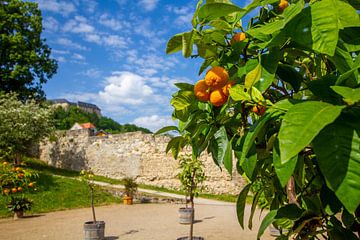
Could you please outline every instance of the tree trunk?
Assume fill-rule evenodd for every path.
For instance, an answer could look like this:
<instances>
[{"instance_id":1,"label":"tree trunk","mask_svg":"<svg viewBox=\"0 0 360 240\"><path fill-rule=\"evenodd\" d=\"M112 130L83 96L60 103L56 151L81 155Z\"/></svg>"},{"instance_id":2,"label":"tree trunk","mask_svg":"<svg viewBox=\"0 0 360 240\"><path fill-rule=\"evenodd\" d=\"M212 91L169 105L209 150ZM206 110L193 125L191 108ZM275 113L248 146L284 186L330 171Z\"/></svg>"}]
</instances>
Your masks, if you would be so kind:
<instances>
[{"instance_id":1,"label":"tree trunk","mask_svg":"<svg viewBox=\"0 0 360 240\"><path fill-rule=\"evenodd\" d=\"M300 207L299 202L298 204L296 195L295 186L295 181L293 176L291 176L287 184L286 190L287 194L287 197L289 201L289 203L295 204Z\"/></svg>"},{"instance_id":2,"label":"tree trunk","mask_svg":"<svg viewBox=\"0 0 360 240\"><path fill-rule=\"evenodd\" d=\"M21 154L20 153L16 153L15 156L15 165L20 165L21 161Z\"/></svg>"},{"instance_id":3,"label":"tree trunk","mask_svg":"<svg viewBox=\"0 0 360 240\"><path fill-rule=\"evenodd\" d=\"M93 197L94 193L94 190L95 189L91 188L91 204L93 217L93 221L94 225L96 223L96 219L94 205L94 195Z\"/></svg>"},{"instance_id":4,"label":"tree trunk","mask_svg":"<svg viewBox=\"0 0 360 240\"><path fill-rule=\"evenodd\" d=\"M192 195L190 195L191 211L192 209L191 214L191 221L190 228L189 239L192 240L193 238L193 232L194 216L194 196Z\"/></svg>"}]
</instances>

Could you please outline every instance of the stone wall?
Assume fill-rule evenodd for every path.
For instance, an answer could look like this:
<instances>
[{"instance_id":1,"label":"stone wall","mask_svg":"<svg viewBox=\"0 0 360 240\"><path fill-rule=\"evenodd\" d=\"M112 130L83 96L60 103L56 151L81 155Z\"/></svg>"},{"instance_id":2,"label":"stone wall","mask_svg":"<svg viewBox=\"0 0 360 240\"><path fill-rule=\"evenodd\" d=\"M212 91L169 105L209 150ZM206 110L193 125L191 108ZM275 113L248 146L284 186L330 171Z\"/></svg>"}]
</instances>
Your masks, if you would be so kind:
<instances>
[{"instance_id":1,"label":"stone wall","mask_svg":"<svg viewBox=\"0 0 360 240\"><path fill-rule=\"evenodd\" d=\"M95 174L117 179L121 179L125 177L134 177L138 183L176 189L180 188L180 183L176 176L179 171L178 166L178 162L172 158L171 154L165 154L166 145L170 138L166 136L156 136L139 132L119 134L103 137L89 136L88 130L77 130L73 131L68 131L58 136L57 141L42 143L39 148L39 158L50 165L73 170L91 169ZM231 177L224 168L222 172L214 163L210 155L203 154L200 159L204 162L207 178L205 185L206 192L219 194L223 193L238 194L245 182L235 171Z\"/></svg>"}]
</instances>

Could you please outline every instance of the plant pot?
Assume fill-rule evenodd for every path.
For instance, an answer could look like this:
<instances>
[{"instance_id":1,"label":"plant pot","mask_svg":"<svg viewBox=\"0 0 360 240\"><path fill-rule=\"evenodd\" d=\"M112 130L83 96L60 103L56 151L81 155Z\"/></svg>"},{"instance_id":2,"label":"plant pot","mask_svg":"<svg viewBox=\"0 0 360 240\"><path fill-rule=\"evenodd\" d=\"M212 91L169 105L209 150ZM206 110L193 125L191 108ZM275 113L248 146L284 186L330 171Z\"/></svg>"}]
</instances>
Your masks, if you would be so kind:
<instances>
[{"instance_id":1,"label":"plant pot","mask_svg":"<svg viewBox=\"0 0 360 240\"><path fill-rule=\"evenodd\" d=\"M193 236L192 239L193 240L204 240L204 238L202 237L197 236ZM187 240L190 238L187 236L186 237L182 237L176 239L178 240Z\"/></svg>"},{"instance_id":2,"label":"plant pot","mask_svg":"<svg viewBox=\"0 0 360 240\"><path fill-rule=\"evenodd\" d=\"M187 208L183 207L185 208L179 208L179 223L182 224L191 224L194 220L194 209L192 208Z\"/></svg>"},{"instance_id":3,"label":"plant pot","mask_svg":"<svg viewBox=\"0 0 360 240\"><path fill-rule=\"evenodd\" d=\"M124 197L123 198L123 203L126 205L132 205L133 203L133 197L126 196Z\"/></svg>"},{"instance_id":4,"label":"plant pot","mask_svg":"<svg viewBox=\"0 0 360 240\"><path fill-rule=\"evenodd\" d=\"M15 220L21 218L23 218L24 211L22 210L16 210L18 211L14 211L14 218Z\"/></svg>"},{"instance_id":5,"label":"plant pot","mask_svg":"<svg viewBox=\"0 0 360 240\"><path fill-rule=\"evenodd\" d=\"M94 223L93 221L89 221L84 223L85 240L101 240L105 239L104 234L105 236L105 222L103 221L97 221Z\"/></svg>"}]
</instances>

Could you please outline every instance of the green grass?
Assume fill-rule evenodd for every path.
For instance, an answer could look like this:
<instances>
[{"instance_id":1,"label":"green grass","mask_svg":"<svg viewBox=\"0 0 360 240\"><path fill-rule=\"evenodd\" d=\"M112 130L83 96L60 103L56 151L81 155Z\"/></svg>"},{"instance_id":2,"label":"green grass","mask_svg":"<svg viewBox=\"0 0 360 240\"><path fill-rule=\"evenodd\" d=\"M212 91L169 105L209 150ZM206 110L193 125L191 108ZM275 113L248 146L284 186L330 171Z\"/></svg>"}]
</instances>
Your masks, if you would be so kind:
<instances>
[{"instance_id":1,"label":"green grass","mask_svg":"<svg viewBox=\"0 0 360 240\"><path fill-rule=\"evenodd\" d=\"M49 174L45 171L39 171L39 177L36 181L36 185L37 191L25 194L27 198L31 199L34 203L33 207L30 213L41 213L69 209L86 207L90 207L90 190L87 184L84 182L79 181L75 179L56 176ZM94 201L96 206L102 205L106 205L114 203L119 203L122 201L103 189L97 187L94 196ZM9 217L13 214L6 209L6 202L9 201L9 197L2 196L0 199L0 217Z\"/></svg>"}]
</instances>

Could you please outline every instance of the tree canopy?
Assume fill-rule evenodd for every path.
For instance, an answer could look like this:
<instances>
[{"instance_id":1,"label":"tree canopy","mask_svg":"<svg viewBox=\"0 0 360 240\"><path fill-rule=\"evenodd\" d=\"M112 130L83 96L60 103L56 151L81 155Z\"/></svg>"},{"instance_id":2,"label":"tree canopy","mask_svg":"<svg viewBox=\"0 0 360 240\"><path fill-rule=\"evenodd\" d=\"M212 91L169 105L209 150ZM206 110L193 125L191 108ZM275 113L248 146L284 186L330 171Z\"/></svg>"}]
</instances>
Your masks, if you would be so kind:
<instances>
[{"instance_id":1,"label":"tree canopy","mask_svg":"<svg viewBox=\"0 0 360 240\"><path fill-rule=\"evenodd\" d=\"M9 92L16 92L19 98L25 100L29 98L44 98L44 93L42 89L42 84L46 83L56 72L57 68L57 64L56 60L50 58L51 50L45 42L45 39L41 37L42 29L42 19L41 12L38 8L37 3L18 0L0 0L0 91Z\"/></svg>"},{"instance_id":2,"label":"tree canopy","mask_svg":"<svg viewBox=\"0 0 360 240\"><path fill-rule=\"evenodd\" d=\"M177 34L168 41L166 53L182 52L183 56L202 58L204 63L199 67L199 75L207 69L204 78L195 84L177 83L178 91L174 93L171 103L174 109L172 116L179 121L178 126L165 127L157 132L176 130L181 134L170 141L167 147L176 159L181 149L188 145L192 147L193 158L197 158L204 150L211 154L216 165L226 168L231 175L234 169L249 181L240 194L237 203L237 212L240 225L244 227L244 215L247 195L253 190L253 200L248 226L252 229L252 218L258 202L262 198L270 210L263 220L258 233L258 239L270 224L286 229L278 239L358 239L355 233L360 234L360 68L360 32L359 1L331 0L255 0L243 9L228 0L199 0L193 17L190 31ZM237 161L233 166L233 155Z\"/></svg>"}]
</instances>

